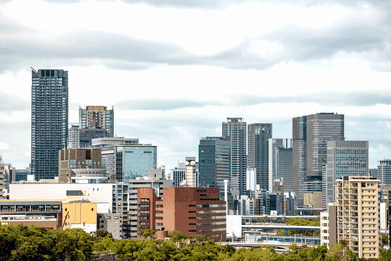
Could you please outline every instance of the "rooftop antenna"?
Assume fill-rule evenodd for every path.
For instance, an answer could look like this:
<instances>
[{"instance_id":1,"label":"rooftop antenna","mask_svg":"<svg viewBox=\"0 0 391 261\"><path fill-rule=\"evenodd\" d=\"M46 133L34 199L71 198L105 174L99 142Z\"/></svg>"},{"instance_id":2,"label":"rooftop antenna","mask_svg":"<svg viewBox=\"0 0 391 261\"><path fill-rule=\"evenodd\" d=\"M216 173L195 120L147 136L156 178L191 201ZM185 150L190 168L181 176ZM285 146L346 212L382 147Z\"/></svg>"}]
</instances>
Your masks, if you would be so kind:
<instances>
[{"instance_id":1,"label":"rooftop antenna","mask_svg":"<svg viewBox=\"0 0 391 261\"><path fill-rule=\"evenodd\" d=\"M38 71L37 71L32 67L30 67L31 69L34 73L38 73Z\"/></svg>"}]
</instances>

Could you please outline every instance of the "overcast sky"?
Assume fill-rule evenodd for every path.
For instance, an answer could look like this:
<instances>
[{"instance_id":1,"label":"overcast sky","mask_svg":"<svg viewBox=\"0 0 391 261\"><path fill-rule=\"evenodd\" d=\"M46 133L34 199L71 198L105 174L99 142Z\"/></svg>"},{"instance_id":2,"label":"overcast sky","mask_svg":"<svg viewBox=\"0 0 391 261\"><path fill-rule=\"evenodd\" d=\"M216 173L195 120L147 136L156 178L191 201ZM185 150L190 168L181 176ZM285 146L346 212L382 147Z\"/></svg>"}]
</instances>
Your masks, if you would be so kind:
<instances>
[{"instance_id":1,"label":"overcast sky","mask_svg":"<svg viewBox=\"0 0 391 261\"><path fill-rule=\"evenodd\" d=\"M370 167L375 167L380 159L391 158L391 38L391 1L271 0L248 1L188 0L89 0L0 0L0 153L5 161L18 168L26 168L30 162L31 68L40 69L63 69L69 72L69 123L78 123L78 106L101 105L115 108L115 132L117 136L138 137L142 143L151 143L158 146L158 164L171 168L188 156L196 156L200 136L221 136L221 124L228 117L243 117L247 123L273 123L273 138L292 137L291 122L293 117L322 112L336 112L345 115L345 135L347 140L370 140Z\"/></svg>"}]
</instances>

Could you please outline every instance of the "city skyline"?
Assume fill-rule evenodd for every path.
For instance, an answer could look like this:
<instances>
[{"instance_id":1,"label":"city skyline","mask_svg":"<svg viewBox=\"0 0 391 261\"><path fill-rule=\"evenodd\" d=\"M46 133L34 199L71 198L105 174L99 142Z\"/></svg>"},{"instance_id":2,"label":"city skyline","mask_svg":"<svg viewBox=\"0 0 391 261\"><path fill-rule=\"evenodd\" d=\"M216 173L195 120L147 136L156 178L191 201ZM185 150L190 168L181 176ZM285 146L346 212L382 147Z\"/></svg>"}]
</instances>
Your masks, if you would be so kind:
<instances>
[{"instance_id":1,"label":"city skyline","mask_svg":"<svg viewBox=\"0 0 391 261\"><path fill-rule=\"evenodd\" d=\"M349 4L343 1L328 1L289 4L285 1L241 2L198 1L190 6L172 0L165 4L152 1L137 1L136 5L128 1L47 1L3 1L0 5L0 25L4 32L0 52L0 153L5 161L18 168L26 168L30 162L31 66L37 69L62 69L69 72L69 123L78 123L78 108L90 105L115 106L115 135L139 138L141 143L150 143L157 146L158 166L164 164L168 170L189 156L198 156L197 150L200 136L221 136L221 123L228 117L243 117L247 124L269 122L273 124L273 138L291 138L292 118L319 112L335 112L345 115L345 136L347 140L369 140L369 165L376 168L379 160L391 158L391 115L390 111L389 64L386 58L388 39L383 34L390 28L387 18L388 3L363 2L359 4ZM101 19L101 12L116 14L112 19Z\"/></svg>"}]
</instances>

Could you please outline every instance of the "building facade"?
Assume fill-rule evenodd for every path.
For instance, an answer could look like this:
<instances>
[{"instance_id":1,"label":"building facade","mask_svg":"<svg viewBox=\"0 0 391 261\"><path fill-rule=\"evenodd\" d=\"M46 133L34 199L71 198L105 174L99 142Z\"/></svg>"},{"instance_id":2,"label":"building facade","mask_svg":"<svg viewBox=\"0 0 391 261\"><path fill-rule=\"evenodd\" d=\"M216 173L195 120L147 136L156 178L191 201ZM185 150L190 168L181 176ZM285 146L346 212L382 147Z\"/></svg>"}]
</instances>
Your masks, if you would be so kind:
<instances>
[{"instance_id":1,"label":"building facade","mask_svg":"<svg viewBox=\"0 0 391 261\"><path fill-rule=\"evenodd\" d=\"M274 178L278 178L276 174L276 152L277 148L285 148L287 149L292 148L292 139L288 138L270 138L269 141L268 146L269 146L268 150L269 158L269 191L272 192L277 188L273 188Z\"/></svg>"},{"instance_id":2,"label":"building facade","mask_svg":"<svg viewBox=\"0 0 391 261\"><path fill-rule=\"evenodd\" d=\"M149 229L157 231L166 231L167 234L176 231L184 233L189 237L194 237L198 235L206 236L216 241L225 241L226 233L226 206L225 201L220 201L219 197L220 193L218 188L198 188L176 187L168 187L163 188L164 194L162 198L157 196L152 189L139 189L137 195L137 212L138 216L137 223L138 228L137 231L140 237L142 230Z\"/></svg>"},{"instance_id":3,"label":"building facade","mask_svg":"<svg viewBox=\"0 0 391 261\"><path fill-rule=\"evenodd\" d=\"M37 180L42 179L52 179L58 175L58 151L67 147L68 131L68 71L60 70L45 70L41 69L36 72L33 68L32 73L31 129L31 171Z\"/></svg>"},{"instance_id":4,"label":"building facade","mask_svg":"<svg viewBox=\"0 0 391 261\"><path fill-rule=\"evenodd\" d=\"M87 128L94 128L98 127L106 130L108 137L114 137L114 106L111 110L107 110L107 106L88 106L84 109L79 106L79 125L81 129Z\"/></svg>"},{"instance_id":5,"label":"building facade","mask_svg":"<svg viewBox=\"0 0 391 261\"><path fill-rule=\"evenodd\" d=\"M384 186L387 185L391 185L391 160L389 159L383 159L385 160L380 160L379 163L377 170L377 177L380 181L380 184Z\"/></svg>"},{"instance_id":6,"label":"building facade","mask_svg":"<svg viewBox=\"0 0 391 261\"><path fill-rule=\"evenodd\" d=\"M272 124L268 123L256 123L248 125L248 145L247 168L256 168L256 175L257 183L261 189L269 190L269 141L272 137Z\"/></svg>"},{"instance_id":7,"label":"building facade","mask_svg":"<svg viewBox=\"0 0 391 261\"><path fill-rule=\"evenodd\" d=\"M326 171L324 172L323 183L323 205L325 208L328 203L334 203L335 201L334 195L335 193L336 180L342 179L343 176L368 176L369 164L368 165L369 148L368 141L327 141L327 156Z\"/></svg>"},{"instance_id":8,"label":"building facade","mask_svg":"<svg viewBox=\"0 0 391 261\"><path fill-rule=\"evenodd\" d=\"M292 147L293 149L292 154L293 163L292 188L298 197L298 207L303 206L304 194L314 195L314 193L322 193L322 172L326 165L327 157L327 141L338 140L344 140L344 115L331 113L318 113L310 115L293 118L292 123L292 136L293 140Z\"/></svg>"},{"instance_id":9,"label":"building facade","mask_svg":"<svg viewBox=\"0 0 391 261\"><path fill-rule=\"evenodd\" d=\"M224 138L220 137L205 137L200 139L199 150L199 175L200 187L216 187L220 189L220 198L223 199L224 191L225 191L224 184L224 180L229 180L230 171L229 169L230 165L229 163L230 159L229 155L230 151L230 141Z\"/></svg>"},{"instance_id":10,"label":"building facade","mask_svg":"<svg viewBox=\"0 0 391 261\"><path fill-rule=\"evenodd\" d=\"M246 154L247 136L247 125L242 118L227 118L227 122L222 122L222 137L228 139L230 142L230 188L233 195L238 198L242 195L246 195L246 178L247 158Z\"/></svg>"},{"instance_id":11,"label":"building facade","mask_svg":"<svg viewBox=\"0 0 391 261\"><path fill-rule=\"evenodd\" d=\"M337 243L341 240L346 240L350 249L360 258L379 258L379 196L379 190L378 192L379 180L366 176L361 177L357 176L350 176L352 177L343 176L342 179L337 181L337 187L338 191L337 198ZM331 213L329 213L330 218L331 220Z\"/></svg>"}]
</instances>

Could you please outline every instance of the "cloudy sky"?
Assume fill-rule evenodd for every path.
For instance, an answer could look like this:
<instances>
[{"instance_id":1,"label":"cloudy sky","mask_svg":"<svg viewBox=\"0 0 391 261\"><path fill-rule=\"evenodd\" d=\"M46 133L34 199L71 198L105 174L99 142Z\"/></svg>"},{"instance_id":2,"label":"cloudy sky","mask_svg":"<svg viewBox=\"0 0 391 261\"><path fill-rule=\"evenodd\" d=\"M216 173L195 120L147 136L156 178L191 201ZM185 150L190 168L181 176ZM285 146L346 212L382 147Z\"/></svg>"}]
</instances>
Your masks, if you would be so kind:
<instances>
[{"instance_id":1,"label":"cloudy sky","mask_svg":"<svg viewBox=\"0 0 391 261\"><path fill-rule=\"evenodd\" d=\"M158 146L158 164L171 168L188 156L196 156L199 137L221 135L221 123L228 117L244 117L246 123L273 122L273 138L291 137L291 117L323 112L336 112L345 115L345 135L348 140L370 140L370 166L375 167L380 159L391 158L391 38L391 1L317 0L256 0L252 1L186 0L87 0L0 0L0 153L5 161L24 169L30 161L30 127L31 67L38 69L66 69L69 73L70 123L78 123L78 106L103 105L115 107L115 132L117 136L138 137L142 143L151 143Z\"/></svg>"}]
</instances>

